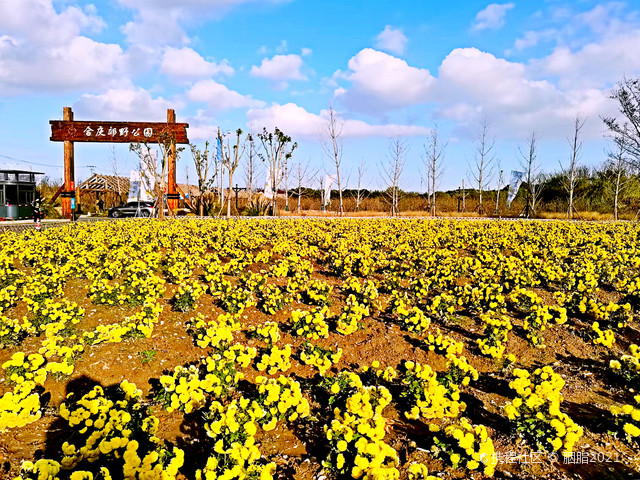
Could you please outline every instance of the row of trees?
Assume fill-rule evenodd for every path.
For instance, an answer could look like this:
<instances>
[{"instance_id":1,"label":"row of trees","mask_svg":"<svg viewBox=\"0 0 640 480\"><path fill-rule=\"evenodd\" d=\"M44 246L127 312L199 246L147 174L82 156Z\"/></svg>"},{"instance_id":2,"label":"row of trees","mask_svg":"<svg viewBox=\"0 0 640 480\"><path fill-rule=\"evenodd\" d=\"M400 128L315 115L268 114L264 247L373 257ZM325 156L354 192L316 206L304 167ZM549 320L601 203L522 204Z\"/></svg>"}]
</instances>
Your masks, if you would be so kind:
<instances>
[{"instance_id":1,"label":"row of trees","mask_svg":"<svg viewBox=\"0 0 640 480\"><path fill-rule=\"evenodd\" d=\"M622 194L628 196L634 191L640 162L640 80L623 79L610 94L619 103L621 118L602 118L615 145L603 166L591 171L581 165L582 147L581 133L586 120L578 115L574 120L572 135L568 140L568 161L559 165L559 171L551 174L542 172L538 154L538 136L534 130L518 153L526 215L535 215L541 200L547 205L565 205L567 218L576 215L576 198L585 204L584 195L593 195L587 203L597 205L596 195L604 199L602 192L595 185L607 185L606 192L611 191L613 215L617 218ZM199 195L197 208L202 216L208 205L218 204L221 212L226 202L226 215L231 216L231 194L234 176L241 163L245 159L245 183L250 202L255 185L257 164L262 162L266 171L265 197L269 199L272 213L276 212L276 193L283 187L288 194L291 176L296 176L298 209L304 188L319 172L310 172L308 167L291 165L292 155L298 144L276 127L273 132L245 133L240 129L233 132L218 132L215 149L207 142L202 150L194 145L190 146L198 180ZM486 192L493 190L496 204L505 185L500 161L495 152L495 138L491 130L491 122L486 118L481 121L465 188L463 179L462 191L473 190L477 196L476 210L478 214L488 213ZM331 173L330 181L337 183L337 213L344 214L344 175L341 171L343 155L342 138L344 123L330 104L323 133L323 151L331 166L324 173ZM446 143L440 139L437 124L422 149L423 174L429 213L436 216L438 209L436 194L447 164ZM407 160L408 147L405 140L400 137L390 139L387 157L378 165L391 215L398 215L402 176ZM149 170L157 174L156 185L163 191L166 180L168 145L160 148L161 165L146 146L131 146L140 157L150 163ZM356 209L368 194L363 185L365 167L362 162L358 170L358 185L356 191ZM223 184L225 176L228 182L227 189Z\"/></svg>"}]
</instances>

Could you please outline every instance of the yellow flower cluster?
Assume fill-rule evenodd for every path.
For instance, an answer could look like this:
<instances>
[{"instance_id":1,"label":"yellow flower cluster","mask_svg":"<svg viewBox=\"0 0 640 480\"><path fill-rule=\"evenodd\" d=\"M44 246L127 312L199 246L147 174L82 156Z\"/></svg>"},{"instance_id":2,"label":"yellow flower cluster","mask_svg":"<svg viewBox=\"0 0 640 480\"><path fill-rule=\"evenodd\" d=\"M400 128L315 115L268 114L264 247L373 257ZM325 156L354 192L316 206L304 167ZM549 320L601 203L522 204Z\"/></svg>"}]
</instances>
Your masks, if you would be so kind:
<instances>
[{"instance_id":1,"label":"yellow flower cluster","mask_svg":"<svg viewBox=\"0 0 640 480\"><path fill-rule=\"evenodd\" d=\"M305 342L300 353L300 360L307 365L312 365L319 369L320 375L324 376L329 368L338 363L342 355L342 349L338 347L337 351L323 348L317 345L313 345L309 342Z\"/></svg>"},{"instance_id":2,"label":"yellow flower cluster","mask_svg":"<svg viewBox=\"0 0 640 480\"><path fill-rule=\"evenodd\" d=\"M75 325L79 323L84 316L85 311L74 302L70 302L66 299L61 302L46 298L41 302L37 303L29 301L27 305L30 312L28 317L28 321L38 334L45 329L48 324L55 323L59 323L63 325Z\"/></svg>"},{"instance_id":3,"label":"yellow flower cluster","mask_svg":"<svg viewBox=\"0 0 640 480\"><path fill-rule=\"evenodd\" d=\"M300 385L298 382L287 377L281 376L277 379L269 379L259 375L256 380L258 395L257 402L261 407L264 415L257 419L258 422L266 432L275 429L278 419L285 419L291 422L301 418L309 417L310 407L307 399L303 397Z\"/></svg>"},{"instance_id":4,"label":"yellow flower cluster","mask_svg":"<svg viewBox=\"0 0 640 480\"><path fill-rule=\"evenodd\" d=\"M454 295L446 292L440 294L435 296L427 303L426 310L427 314L433 318L447 323L454 315L458 301Z\"/></svg>"},{"instance_id":5,"label":"yellow flower cluster","mask_svg":"<svg viewBox=\"0 0 640 480\"><path fill-rule=\"evenodd\" d=\"M424 344L429 350L444 356L454 355L458 355L462 354L464 344L453 339L447 335L443 335L438 328L435 334L428 334L424 339Z\"/></svg>"},{"instance_id":6,"label":"yellow flower cluster","mask_svg":"<svg viewBox=\"0 0 640 480\"><path fill-rule=\"evenodd\" d=\"M205 288L196 280L182 280L179 284L176 292L172 299L173 307L178 311L185 312L194 308L200 297L204 294Z\"/></svg>"},{"instance_id":7,"label":"yellow flower cluster","mask_svg":"<svg viewBox=\"0 0 640 480\"><path fill-rule=\"evenodd\" d=\"M347 298L346 303L337 321L336 331L344 335L349 335L355 332L361 328L364 317L368 317L370 314L370 310L368 306L359 303L355 295L351 294Z\"/></svg>"},{"instance_id":8,"label":"yellow flower cluster","mask_svg":"<svg viewBox=\"0 0 640 480\"><path fill-rule=\"evenodd\" d=\"M520 286L516 286L507 298L508 303L511 309L526 315L530 314L534 307L538 308L544 304L543 299L536 293Z\"/></svg>"},{"instance_id":9,"label":"yellow flower cluster","mask_svg":"<svg viewBox=\"0 0 640 480\"><path fill-rule=\"evenodd\" d=\"M263 323L261 327L257 327L249 326L249 334L258 338L262 340L268 344L266 345L272 345L280 340L281 334L278 323L272 321L268 321Z\"/></svg>"},{"instance_id":10,"label":"yellow flower cluster","mask_svg":"<svg viewBox=\"0 0 640 480\"><path fill-rule=\"evenodd\" d=\"M554 322L559 325L564 324L567 320L567 313L565 308L561 306L550 306L535 304L530 307L530 312L523 322L523 328L526 332L527 338L532 345L537 348L545 348L545 345L543 333L546 329L549 322Z\"/></svg>"},{"instance_id":11,"label":"yellow flower cluster","mask_svg":"<svg viewBox=\"0 0 640 480\"><path fill-rule=\"evenodd\" d=\"M481 283L472 285L467 284L457 287L455 293L458 298L458 304L463 306L467 309L479 313L490 311L494 311L500 313L506 313L506 298L503 292L503 286L496 284L490 284Z\"/></svg>"},{"instance_id":12,"label":"yellow flower cluster","mask_svg":"<svg viewBox=\"0 0 640 480\"><path fill-rule=\"evenodd\" d=\"M255 304L252 293L250 290L239 288L237 289L231 289L220 294L219 303L222 309L231 314L243 314L244 309Z\"/></svg>"},{"instance_id":13,"label":"yellow flower cluster","mask_svg":"<svg viewBox=\"0 0 640 480\"><path fill-rule=\"evenodd\" d=\"M484 337L476 340L481 353L497 359L503 358L505 352L508 333L512 328L511 320L505 315L496 315L492 313L484 313L479 315L480 320L484 326Z\"/></svg>"},{"instance_id":14,"label":"yellow flower cluster","mask_svg":"<svg viewBox=\"0 0 640 480\"><path fill-rule=\"evenodd\" d=\"M74 470L91 473L94 478L108 478L112 477L149 479L154 478L166 480L174 479L185 458L182 450L175 448L170 452L160 446L160 441L155 435L159 422L157 418L151 415L141 402L141 392L134 384L124 381L117 388L106 391L100 386L96 386L89 392L77 400L72 392L67 397L67 401L60 406L60 415L74 431L74 435L62 444L63 457L59 462L49 459L47 467L53 469ZM27 465L25 473L33 471L35 466ZM44 470L44 466L37 469L40 476Z\"/></svg>"},{"instance_id":15,"label":"yellow flower cluster","mask_svg":"<svg viewBox=\"0 0 640 480\"><path fill-rule=\"evenodd\" d=\"M226 405L216 401L212 403L206 415L205 429L213 444L212 452L206 463L205 468L196 472L196 479L201 480L259 478L263 480L271 480L275 470L275 464L261 462L261 454L255 442L258 421L264 416L264 411L257 402L242 397Z\"/></svg>"},{"instance_id":16,"label":"yellow flower cluster","mask_svg":"<svg viewBox=\"0 0 640 480\"><path fill-rule=\"evenodd\" d=\"M329 310L326 306L319 309L315 309L311 311L294 310L291 314L291 326L293 333L311 340L317 340L321 338L327 338L329 335L329 326L325 320L329 315Z\"/></svg>"},{"instance_id":17,"label":"yellow flower cluster","mask_svg":"<svg viewBox=\"0 0 640 480\"><path fill-rule=\"evenodd\" d=\"M560 411L560 405L563 400L561 391L565 384L564 380L549 366L536 369L533 374L523 369L513 369L515 379L508 384L519 395L503 408L509 419L515 422L517 430L524 434L527 439L535 443L536 447L544 450L572 452L575 444L583 434L583 429L579 426L567 415Z\"/></svg>"},{"instance_id":18,"label":"yellow flower cluster","mask_svg":"<svg viewBox=\"0 0 640 480\"><path fill-rule=\"evenodd\" d=\"M636 395L634 399L636 403L635 405L626 404L621 407L615 406L610 407L610 411L615 418L617 424L625 435L627 440L631 442L632 441L637 443L640 442L640 395Z\"/></svg>"},{"instance_id":19,"label":"yellow flower cluster","mask_svg":"<svg viewBox=\"0 0 640 480\"><path fill-rule=\"evenodd\" d=\"M459 389L455 384L444 385L439 379L436 372L432 370L430 366L410 361L404 363L404 374L401 382L403 389L401 396L406 399L411 409L404 413L407 418L415 420L419 418L429 419L449 417L456 417L466 409L466 404L460 401L460 394Z\"/></svg>"},{"instance_id":20,"label":"yellow flower cluster","mask_svg":"<svg viewBox=\"0 0 640 480\"><path fill-rule=\"evenodd\" d=\"M334 419L329 426L325 426L326 437L331 448L328 458L322 463L325 467L330 468L342 474L348 474L355 479L399 479L399 473L397 469L399 462L397 453L393 448L384 442L386 419L381 413L391 400L391 395L385 387L364 387L359 381L355 381L356 387L351 389L351 394L343 397L344 404L337 405L334 409Z\"/></svg>"},{"instance_id":21,"label":"yellow flower cluster","mask_svg":"<svg viewBox=\"0 0 640 480\"><path fill-rule=\"evenodd\" d=\"M408 480L438 480L438 477L429 474L428 468L424 464L418 463L411 463L407 468L407 472Z\"/></svg>"},{"instance_id":22,"label":"yellow flower cluster","mask_svg":"<svg viewBox=\"0 0 640 480\"><path fill-rule=\"evenodd\" d=\"M233 340L233 332L240 328L238 315L224 314L218 315L217 320L207 319L199 312L196 317L191 319L189 323L193 333L195 343L198 347L203 348L211 347L224 350Z\"/></svg>"},{"instance_id":23,"label":"yellow flower cluster","mask_svg":"<svg viewBox=\"0 0 640 480\"><path fill-rule=\"evenodd\" d=\"M333 290L332 286L328 285L325 281L315 279L308 282L305 288L301 293L302 301L307 304L322 306L331 305L331 294Z\"/></svg>"},{"instance_id":24,"label":"yellow flower cluster","mask_svg":"<svg viewBox=\"0 0 640 480\"><path fill-rule=\"evenodd\" d=\"M272 315L281 310L288 304L292 302L292 297L284 292L278 285L269 283L262 286L259 291L259 307L266 313Z\"/></svg>"},{"instance_id":25,"label":"yellow flower cluster","mask_svg":"<svg viewBox=\"0 0 640 480\"><path fill-rule=\"evenodd\" d=\"M472 471L481 469L485 476L493 476L497 462L493 443L487 432L486 428L482 425L473 426L467 418L461 418L458 423L450 424L442 430L435 424L430 425L430 430L435 433L432 441L437 448L438 456L447 460L456 468L460 466Z\"/></svg>"},{"instance_id":26,"label":"yellow flower cluster","mask_svg":"<svg viewBox=\"0 0 640 480\"><path fill-rule=\"evenodd\" d=\"M477 370L469 364L467 358L464 356L447 355L447 370L440 376L439 381L449 388L463 386L468 386L471 380L477 381L479 377Z\"/></svg>"},{"instance_id":27,"label":"yellow flower cluster","mask_svg":"<svg viewBox=\"0 0 640 480\"><path fill-rule=\"evenodd\" d=\"M161 297L164 292L165 286L165 281L153 273L149 264L141 259L135 259L127 266L127 270L124 273L125 277L121 282L98 277L94 281L89 290L92 301L97 304L116 305L142 305L146 302L152 299Z\"/></svg>"},{"instance_id":28,"label":"yellow flower cluster","mask_svg":"<svg viewBox=\"0 0 640 480\"><path fill-rule=\"evenodd\" d=\"M280 371L285 372L291 368L291 361L290 359L292 350L291 345L287 344L284 348L280 348L276 345L271 346L269 349L263 349L256 365L256 368L261 372L265 372L270 375L272 375Z\"/></svg>"},{"instance_id":29,"label":"yellow flower cluster","mask_svg":"<svg viewBox=\"0 0 640 480\"><path fill-rule=\"evenodd\" d=\"M187 366L177 366L171 375L162 375L159 380L159 386L155 393L154 398L158 401L170 412L177 409L188 413L201 408L206 404L208 394L220 398L227 396L244 376L242 372L238 371L238 367L247 367L256 354L255 349L245 347L241 345L234 345L219 353L213 354L198 363Z\"/></svg>"},{"instance_id":30,"label":"yellow flower cluster","mask_svg":"<svg viewBox=\"0 0 640 480\"><path fill-rule=\"evenodd\" d=\"M595 345L601 345L608 348L611 348L615 342L615 336L613 331L609 329L601 330L599 322L594 321L591 325L591 330L590 334L592 341Z\"/></svg>"},{"instance_id":31,"label":"yellow flower cluster","mask_svg":"<svg viewBox=\"0 0 640 480\"><path fill-rule=\"evenodd\" d=\"M150 337L153 331L154 325L157 321L159 316L162 311L162 306L153 299L143 305L142 309L130 317L126 318L123 322L109 325L98 325L94 331L83 333L83 340L86 344L93 345L104 342L115 343L119 343L125 338Z\"/></svg>"},{"instance_id":32,"label":"yellow flower cluster","mask_svg":"<svg viewBox=\"0 0 640 480\"><path fill-rule=\"evenodd\" d=\"M358 303L370 307L374 309L377 308L377 301L379 297L378 289L374 281L370 279L361 281L356 277L350 277L341 285L342 292L348 296L353 294Z\"/></svg>"},{"instance_id":33,"label":"yellow flower cluster","mask_svg":"<svg viewBox=\"0 0 640 480\"><path fill-rule=\"evenodd\" d=\"M39 354L31 354L27 356L22 352L17 352L12 355L11 359L3 363L2 366L9 382L15 385L19 385L27 381L33 382L38 385L43 385L47 377L47 370L45 365L45 358Z\"/></svg>"},{"instance_id":34,"label":"yellow flower cluster","mask_svg":"<svg viewBox=\"0 0 640 480\"><path fill-rule=\"evenodd\" d=\"M35 381L25 381L15 386L13 390L4 394L0 399L0 432L4 432L8 429L25 426L34 422L41 418L40 403L40 396L34 391L36 386Z\"/></svg>"},{"instance_id":35,"label":"yellow flower cluster","mask_svg":"<svg viewBox=\"0 0 640 480\"><path fill-rule=\"evenodd\" d=\"M621 356L620 360L611 360L609 365L611 369L628 381L637 381L640 377L640 350L636 344L631 344L628 349L628 353Z\"/></svg>"}]
</instances>

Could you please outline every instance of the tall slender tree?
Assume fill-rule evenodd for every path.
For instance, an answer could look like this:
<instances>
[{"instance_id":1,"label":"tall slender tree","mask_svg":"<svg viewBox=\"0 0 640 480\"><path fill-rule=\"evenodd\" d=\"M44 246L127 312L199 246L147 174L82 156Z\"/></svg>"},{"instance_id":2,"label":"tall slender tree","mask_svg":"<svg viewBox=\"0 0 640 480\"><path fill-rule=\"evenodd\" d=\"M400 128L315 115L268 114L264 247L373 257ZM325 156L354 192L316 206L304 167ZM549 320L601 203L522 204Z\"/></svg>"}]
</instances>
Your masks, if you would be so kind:
<instances>
[{"instance_id":1,"label":"tall slender tree","mask_svg":"<svg viewBox=\"0 0 640 480\"><path fill-rule=\"evenodd\" d=\"M574 203L574 196L576 184L578 179L576 174L582 154L582 142L580 139L580 132L584 126L586 119L581 118L579 115L575 117L573 135L571 138L567 139L571 149L568 167L564 168L561 163L561 168L563 172L564 187L569 197L568 202L567 218L572 219L575 210Z\"/></svg>"},{"instance_id":2,"label":"tall slender tree","mask_svg":"<svg viewBox=\"0 0 640 480\"><path fill-rule=\"evenodd\" d=\"M400 178L406 165L406 158L408 150L405 140L401 137L397 137L389 139L389 148L386 161L382 166L383 179L387 187L386 191L390 205L391 216L398 216L399 212L400 186Z\"/></svg>"},{"instance_id":3,"label":"tall slender tree","mask_svg":"<svg viewBox=\"0 0 640 480\"><path fill-rule=\"evenodd\" d=\"M624 153L626 160L635 167L640 167L640 79L630 79L625 77L612 91L610 97L618 102L619 111L623 118L619 119L616 117L604 117L603 120L615 142Z\"/></svg>"},{"instance_id":4,"label":"tall slender tree","mask_svg":"<svg viewBox=\"0 0 640 480\"><path fill-rule=\"evenodd\" d=\"M534 130L528 140L527 148L523 151L519 146L519 151L521 159L520 164L525 174L527 198L526 209L525 213L528 218L535 214L538 201L544 185L544 177L541 171L541 166L537 157L537 142L539 140Z\"/></svg>"},{"instance_id":5,"label":"tall slender tree","mask_svg":"<svg viewBox=\"0 0 640 480\"><path fill-rule=\"evenodd\" d=\"M332 103L329 104L328 116L325 125L326 140L323 145L325 152L331 159L336 172L336 178L338 189L338 200L339 198L338 214L343 216L344 210L340 167L342 163L343 149L342 134L344 126L344 122L338 115L334 108Z\"/></svg>"},{"instance_id":6,"label":"tall slender tree","mask_svg":"<svg viewBox=\"0 0 640 480\"><path fill-rule=\"evenodd\" d=\"M227 204L227 218L230 218L231 214L231 192L233 188L233 176L240 163L240 161L244 154L247 143L250 139L252 135L247 135L244 139L240 139L243 133L241 129L237 129L235 133L235 141L233 145L231 145L230 138L231 134L223 134L218 128L218 145L222 147L222 164L227 171L228 179Z\"/></svg>"},{"instance_id":7,"label":"tall slender tree","mask_svg":"<svg viewBox=\"0 0 640 480\"><path fill-rule=\"evenodd\" d=\"M480 132L474 146L475 151L474 158L471 170L472 181L477 187L479 198L477 210L479 214L484 213L483 198L483 193L487 188L493 179L495 166L497 159L494 152L495 142L495 138L490 135L491 124L486 117L481 120L480 127Z\"/></svg>"},{"instance_id":8,"label":"tall slender tree","mask_svg":"<svg viewBox=\"0 0 640 480\"><path fill-rule=\"evenodd\" d=\"M292 141L291 137L286 135L276 126L274 132L270 132L263 128L263 131L257 135L262 145L262 152L259 153L260 158L265 164L268 170L267 174L273 194L271 201L271 212L275 216L277 208L277 192L282 179L284 165L291 159L293 152L297 147L297 143Z\"/></svg>"},{"instance_id":9,"label":"tall slender tree","mask_svg":"<svg viewBox=\"0 0 640 480\"><path fill-rule=\"evenodd\" d=\"M435 125L426 145L424 145L423 162L426 168L427 176L427 190L429 198L430 210L432 216L436 216L436 191L437 183L444 173L445 167L445 151L447 146L446 142L439 141L438 130L438 126Z\"/></svg>"}]
</instances>

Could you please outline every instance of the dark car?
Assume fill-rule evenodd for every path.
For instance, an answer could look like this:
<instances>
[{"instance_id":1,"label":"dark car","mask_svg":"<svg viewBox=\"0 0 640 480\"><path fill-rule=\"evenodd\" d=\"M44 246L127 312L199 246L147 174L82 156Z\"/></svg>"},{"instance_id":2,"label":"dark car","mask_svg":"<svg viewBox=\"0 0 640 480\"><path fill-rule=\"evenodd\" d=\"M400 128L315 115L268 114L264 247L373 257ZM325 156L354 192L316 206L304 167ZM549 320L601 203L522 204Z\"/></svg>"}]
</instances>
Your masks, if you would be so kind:
<instances>
[{"instance_id":1,"label":"dark car","mask_svg":"<svg viewBox=\"0 0 640 480\"><path fill-rule=\"evenodd\" d=\"M153 216L155 211L153 202L139 201L141 202L133 201L134 202L129 202L124 205L113 207L108 211L108 217L117 218L127 216L149 217Z\"/></svg>"}]
</instances>

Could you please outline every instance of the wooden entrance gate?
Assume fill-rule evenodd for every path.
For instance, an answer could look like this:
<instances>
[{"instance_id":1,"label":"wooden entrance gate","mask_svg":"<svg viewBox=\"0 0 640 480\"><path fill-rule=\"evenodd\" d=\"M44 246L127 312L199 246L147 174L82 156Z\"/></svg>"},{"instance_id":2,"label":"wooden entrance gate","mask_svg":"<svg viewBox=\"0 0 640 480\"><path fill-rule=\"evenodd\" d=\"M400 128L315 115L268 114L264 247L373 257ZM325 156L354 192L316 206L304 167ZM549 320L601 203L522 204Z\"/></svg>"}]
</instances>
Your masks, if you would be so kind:
<instances>
[{"instance_id":1,"label":"wooden entrance gate","mask_svg":"<svg viewBox=\"0 0 640 480\"><path fill-rule=\"evenodd\" d=\"M74 121L72 107L63 107L63 120L51 120L51 141L64 141L64 184L58 193L62 198L62 215L66 218L72 218L71 199L75 197L74 158L74 142L133 143L140 143L155 144L169 142L168 163L167 200L169 208L175 211L178 205L179 194L177 190L176 177L176 144L189 144L186 131L188 123L176 123L174 109L167 109L167 122L140 122Z\"/></svg>"}]
</instances>

